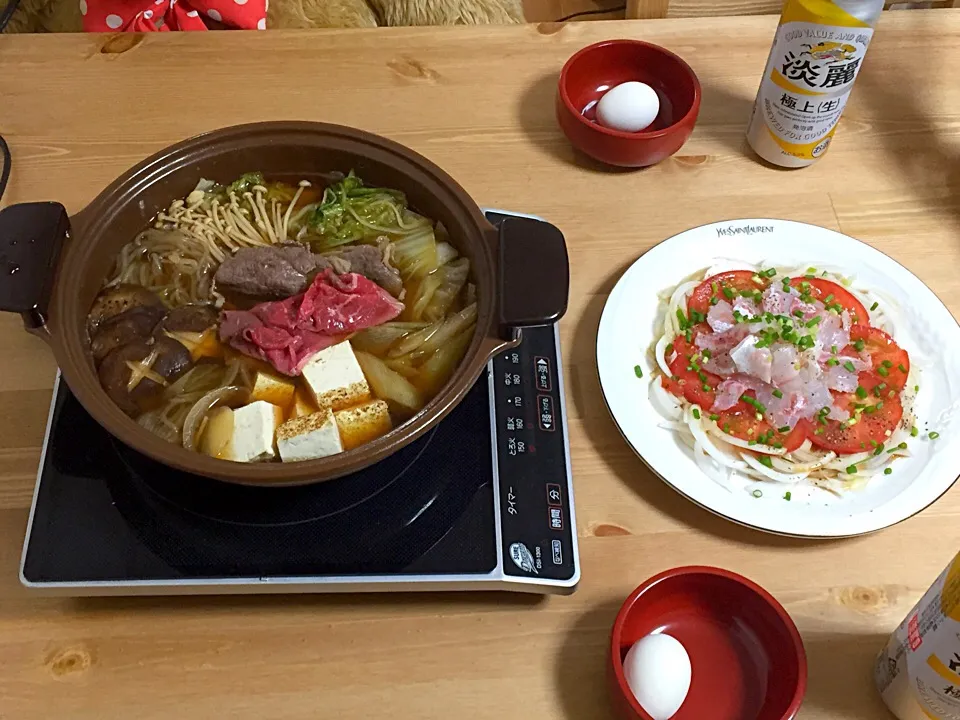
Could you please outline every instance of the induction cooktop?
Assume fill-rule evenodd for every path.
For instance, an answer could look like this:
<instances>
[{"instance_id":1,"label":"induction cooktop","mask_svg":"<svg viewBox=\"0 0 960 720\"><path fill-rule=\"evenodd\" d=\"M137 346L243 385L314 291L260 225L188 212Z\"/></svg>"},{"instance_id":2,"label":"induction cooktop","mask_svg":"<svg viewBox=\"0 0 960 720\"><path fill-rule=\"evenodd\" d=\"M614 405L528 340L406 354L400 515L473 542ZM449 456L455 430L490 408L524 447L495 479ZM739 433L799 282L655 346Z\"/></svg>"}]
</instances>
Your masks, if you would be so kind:
<instances>
[{"instance_id":1,"label":"induction cooktop","mask_svg":"<svg viewBox=\"0 0 960 720\"><path fill-rule=\"evenodd\" d=\"M91 418L57 377L21 562L21 582L31 589L64 595L340 592L415 590L512 590L537 593L570 593L576 588L580 576L558 330L553 325L523 329L520 345L492 359L466 398L434 430L370 468L334 481L293 488L262 488L234 485L177 471L140 455L111 436ZM504 213L488 212L491 221L502 220Z\"/></svg>"}]
</instances>

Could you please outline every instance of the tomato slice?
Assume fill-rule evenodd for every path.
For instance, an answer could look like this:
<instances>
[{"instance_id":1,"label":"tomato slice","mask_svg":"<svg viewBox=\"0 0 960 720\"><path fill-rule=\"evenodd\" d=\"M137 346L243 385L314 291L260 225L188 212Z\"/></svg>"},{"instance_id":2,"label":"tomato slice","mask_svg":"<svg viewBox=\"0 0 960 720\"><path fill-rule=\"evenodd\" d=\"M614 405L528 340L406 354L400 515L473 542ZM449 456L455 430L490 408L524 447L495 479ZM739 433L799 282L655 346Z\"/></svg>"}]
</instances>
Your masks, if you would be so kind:
<instances>
[{"instance_id":1,"label":"tomato slice","mask_svg":"<svg viewBox=\"0 0 960 720\"><path fill-rule=\"evenodd\" d=\"M780 433L766 419L757 419L757 409L742 400L729 409L719 413L718 426L725 432L736 438L747 441L755 441L761 437L766 437L771 430L772 435L766 444L772 445L779 444L788 452L792 452L802 445L808 433L808 426L804 420L798 423L793 430L787 433ZM753 397L753 391L747 391L746 395ZM758 450L762 450L762 446L758 446Z\"/></svg>"},{"instance_id":2,"label":"tomato slice","mask_svg":"<svg viewBox=\"0 0 960 720\"><path fill-rule=\"evenodd\" d=\"M854 324L858 323L869 324L869 314L862 304L848 291L838 284L823 278L796 277L791 279L791 286L801 289L802 282L810 285L808 292L813 298L825 303L827 298L831 296L830 304L836 303L848 311Z\"/></svg>"},{"instance_id":3,"label":"tomato slice","mask_svg":"<svg viewBox=\"0 0 960 720\"><path fill-rule=\"evenodd\" d=\"M816 429L808 433L811 442L818 447L842 454L857 453L872 449L888 440L888 431L892 433L902 419L903 410L899 395L890 396L889 383L886 379L866 370L858 375L859 384L866 392L866 398L860 398L854 393L833 393L837 407L848 410L858 421L852 425L833 420L815 424ZM880 398L874 392L875 388L886 382L885 388L879 390ZM867 408L855 414L856 407Z\"/></svg>"},{"instance_id":4,"label":"tomato slice","mask_svg":"<svg viewBox=\"0 0 960 720\"><path fill-rule=\"evenodd\" d=\"M697 369L702 359L699 349L691 342L687 342L684 336L680 335L673 340L673 349L677 356L669 364L673 376L669 381L664 383L664 387L675 394L681 395L690 402L697 404L705 411L709 411L715 400L715 388L721 382L721 378L711 373ZM704 331L705 326L694 328L693 339L700 332ZM705 390L705 384L709 389Z\"/></svg>"},{"instance_id":5,"label":"tomato slice","mask_svg":"<svg viewBox=\"0 0 960 720\"><path fill-rule=\"evenodd\" d=\"M716 297L720 300L732 301L730 294L738 295L744 291L763 291L769 284L769 280L762 277L758 283L755 279L756 273L752 271L743 270L725 272L709 277L696 287L688 300L688 311L694 311L706 315L711 305L711 298Z\"/></svg>"},{"instance_id":6,"label":"tomato slice","mask_svg":"<svg viewBox=\"0 0 960 720\"><path fill-rule=\"evenodd\" d=\"M864 325L858 325L851 328L850 338L852 342L862 341L864 351L870 353L873 372L883 378L889 388L898 391L902 390L906 383L910 367L909 354L897 344L890 335L880 329ZM848 346L848 350L856 350L855 346Z\"/></svg>"}]
</instances>

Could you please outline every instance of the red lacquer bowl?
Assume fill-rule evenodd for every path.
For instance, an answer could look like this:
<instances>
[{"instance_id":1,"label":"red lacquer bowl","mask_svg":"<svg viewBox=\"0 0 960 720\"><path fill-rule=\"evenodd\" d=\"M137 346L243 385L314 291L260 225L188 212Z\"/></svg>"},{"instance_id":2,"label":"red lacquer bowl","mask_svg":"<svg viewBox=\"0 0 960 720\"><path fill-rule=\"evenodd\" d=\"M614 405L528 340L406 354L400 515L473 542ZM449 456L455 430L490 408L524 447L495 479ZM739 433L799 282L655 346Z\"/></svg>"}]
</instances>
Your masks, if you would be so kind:
<instances>
[{"instance_id":1,"label":"red lacquer bowl","mask_svg":"<svg viewBox=\"0 0 960 720\"><path fill-rule=\"evenodd\" d=\"M556 106L557 119L565 134L574 146L594 158L610 165L625 167L643 167L655 164L675 153L686 142L693 130L700 109L701 91L699 81L690 66L677 55L661 47L638 40L617 39L605 41L585 47L570 58L561 71ZM660 113L649 128L635 133L622 132L603 127L592 119L592 110L598 100L609 89L626 81L639 81L648 84L657 92L661 102Z\"/></svg>"},{"instance_id":2,"label":"red lacquer bowl","mask_svg":"<svg viewBox=\"0 0 960 720\"><path fill-rule=\"evenodd\" d=\"M651 720L630 691L623 672L623 659L634 642L657 630L679 639L689 653L692 667L691 687L685 701L671 720L792 720L797 715L806 690L807 676L806 656L800 636L791 618L772 596L750 580L729 571L707 567L686 567L669 570L646 581L627 598L616 618L611 638L612 690L620 717L630 720Z\"/></svg>"}]
</instances>

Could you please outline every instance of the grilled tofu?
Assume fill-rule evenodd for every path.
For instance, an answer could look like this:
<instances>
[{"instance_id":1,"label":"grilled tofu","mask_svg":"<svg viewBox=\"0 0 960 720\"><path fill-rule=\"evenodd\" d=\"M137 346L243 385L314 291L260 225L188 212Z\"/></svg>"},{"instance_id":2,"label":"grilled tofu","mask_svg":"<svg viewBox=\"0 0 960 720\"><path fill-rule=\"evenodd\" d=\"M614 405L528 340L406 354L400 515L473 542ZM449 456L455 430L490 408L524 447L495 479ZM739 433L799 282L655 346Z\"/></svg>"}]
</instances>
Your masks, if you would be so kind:
<instances>
[{"instance_id":1,"label":"grilled tofu","mask_svg":"<svg viewBox=\"0 0 960 720\"><path fill-rule=\"evenodd\" d=\"M349 342L345 341L318 352L302 370L302 376L317 406L321 408L329 408L336 411L364 403L371 399L370 388Z\"/></svg>"},{"instance_id":2,"label":"grilled tofu","mask_svg":"<svg viewBox=\"0 0 960 720\"><path fill-rule=\"evenodd\" d=\"M239 462L252 462L276 458L275 435L278 425L283 421L284 411L279 407L263 401L256 401L233 411L233 433L230 441L220 455L222 458Z\"/></svg>"},{"instance_id":3,"label":"grilled tofu","mask_svg":"<svg viewBox=\"0 0 960 720\"><path fill-rule=\"evenodd\" d=\"M293 404L296 387L290 380L276 373L263 370L258 370L255 375L251 395L253 401L261 400L286 409Z\"/></svg>"},{"instance_id":4,"label":"grilled tofu","mask_svg":"<svg viewBox=\"0 0 960 720\"><path fill-rule=\"evenodd\" d=\"M339 430L333 413L328 407L318 412L289 420L281 425L277 430L277 446L282 462L292 462L316 459L335 454L343 451Z\"/></svg>"},{"instance_id":5,"label":"grilled tofu","mask_svg":"<svg viewBox=\"0 0 960 720\"><path fill-rule=\"evenodd\" d=\"M344 450L349 450L364 444L389 432L393 427L387 403L381 400L376 400L338 411L334 415Z\"/></svg>"}]
</instances>

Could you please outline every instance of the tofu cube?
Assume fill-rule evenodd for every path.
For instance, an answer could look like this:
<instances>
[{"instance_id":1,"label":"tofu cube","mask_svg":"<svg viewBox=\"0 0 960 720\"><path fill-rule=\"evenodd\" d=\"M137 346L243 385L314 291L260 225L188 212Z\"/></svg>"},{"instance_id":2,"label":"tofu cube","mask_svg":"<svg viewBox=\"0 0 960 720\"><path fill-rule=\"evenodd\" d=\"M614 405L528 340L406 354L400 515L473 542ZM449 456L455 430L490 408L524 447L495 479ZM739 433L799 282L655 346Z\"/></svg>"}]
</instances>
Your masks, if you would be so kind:
<instances>
[{"instance_id":1,"label":"tofu cube","mask_svg":"<svg viewBox=\"0 0 960 720\"><path fill-rule=\"evenodd\" d=\"M302 376L313 397L318 408L329 408L336 411L366 402L371 399L369 386L349 342L345 341L318 352L302 370Z\"/></svg>"},{"instance_id":2,"label":"tofu cube","mask_svg":"<svg viewBox=\"0 0 960 720\"><path fill-rule=\"evenodd\" d=\"M231 440L220 457L239 462L252 462L272 459L276 456L275 441L276 429L283 420L283 409L264 401L256 401L233 411L233 432Z\"/></svg>"},{"instance_id":3,"label":"tofu cube","mask_svg":"<svg viewBox=\"0 0 960 720\"><path fill-rule=\"evenodd\" d=\"M282 408L287 409L293 404L296 387L292 381L273 372L258 370L255 375L251 397L252 401L264 401Z\"/></svg>"},{"instance_id":4,"label":"tofu cube","mask_svg":"<svg viewBox=\"0 0 960 720\"><path fill-rule=\"evenodd\" d=\"M277 445L282 462L295 462L316 459L339 453L344 450L333 413L328 407L319 412L289 420L281 425L277 430Z\"/></svg>"},{"instance_id":5,"label":"tofu cube","mask_svg":"<svg viewBox=\"0 0 960 720\"><path fill-rule=\"evenodd\" d=\"M371 441L389 432L393 427L387 403L381 400L376 400L353 407L338 411L334 414L344 450L349 450Z\"/></svg>"}]
</instances>

